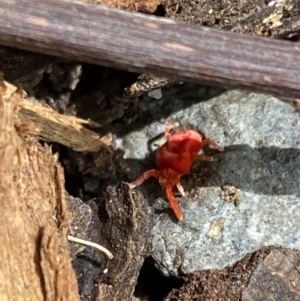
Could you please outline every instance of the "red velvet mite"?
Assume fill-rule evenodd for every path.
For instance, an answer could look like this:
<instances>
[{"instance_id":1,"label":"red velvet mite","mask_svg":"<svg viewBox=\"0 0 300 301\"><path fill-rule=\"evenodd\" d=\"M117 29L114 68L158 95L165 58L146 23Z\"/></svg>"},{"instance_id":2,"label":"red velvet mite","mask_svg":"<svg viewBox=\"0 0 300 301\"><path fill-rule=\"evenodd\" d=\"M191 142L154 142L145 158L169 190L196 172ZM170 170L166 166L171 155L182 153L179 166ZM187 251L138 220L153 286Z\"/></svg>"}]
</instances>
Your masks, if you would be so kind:
<instances>
[{"instance_id":1,"label":"red velvet mite","mask_svg":"<svg viewBox=\"0 0 300 301\"><path fill-rule=\"evenodd\" d=\"M182 220L183 216L182 212L173 194L172 190L173 186L176 186L181 195L184 196L184 190L180 182L180 177L188 173L194 161L198 159L208 161L212 161L214 157L203 155L198 155L199 152L204 146L209 145L223 152L223 147L211 140L207 139L203 140L200 134L193 130L184 130L176 132L171 135L170 130L179 125L175 124L166 126L165 133L166 142L156 151L156 164L158 169L152 169L147 171L129 185L131 189L143 183L147 179L151 177L157 177L160 183L165 189L167 198L178 220Z\"/></svg>"}]
</instances>

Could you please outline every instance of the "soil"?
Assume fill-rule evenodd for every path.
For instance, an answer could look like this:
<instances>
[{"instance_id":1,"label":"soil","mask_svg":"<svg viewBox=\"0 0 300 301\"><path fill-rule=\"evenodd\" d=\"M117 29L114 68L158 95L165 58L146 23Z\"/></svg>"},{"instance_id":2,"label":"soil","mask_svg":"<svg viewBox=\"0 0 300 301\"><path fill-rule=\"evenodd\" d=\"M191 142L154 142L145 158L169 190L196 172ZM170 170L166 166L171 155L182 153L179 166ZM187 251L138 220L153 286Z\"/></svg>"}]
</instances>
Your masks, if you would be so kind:
<instances>
[{"instance_id":1,"label":"soil","mask_svg":"<svg viewBox=\"0 0 300 301\"><path fill-rule=\"evenodd\" d=\"M88 207L89 218L83 222L81 234L89 239L104 243L114 254L118 254L118 260L109 261L106 257L90 248L81 249L73 252L73 266L76 272L81 300L130 300L132 294L143 300L155 301L214 300L240 300L242 293L255 269L269 253L269 249L263 249L248 255L234 266L220 271L198 271L190 275L183 275L181 279L165 278L159 274L150 255L151 245L151 210L141 194L137 192L131 193L120 183L129 179L127 163L123 158L122 150L117 150L112 143L110 150L102 150L97 153L83 153L72 150L62 145L53 143L53 150L59 153L60 162L63 164L66 178L66 190L70 194L69 201L78 198L74 213L84 204ZM7 81L21 83L28 95L49 106L61 114L71 115L97 122L103 126L97 131L102 135L112 133L114 137L123 135L125 131L136 129L149 120L149 112L153 107L142 104L140 96L155 89L163 88L168 89L174 85L180 85L167 79L121 71L99 66L89 65L4 47L0 47L0 70L4 72ZM256 1L163 0L153 14L164 16L192 24L217 27L247 34L256 34L278 38L297 40L300 32L300 1L288 1L283 7L270 6L271 1L254 0ZM230 202L238 203L238 193L225 186L223 198ZM161 109L161 119L171 115L172 112ZM122 212L115 208L126 208Z\"/></svg>"}]
</instances>

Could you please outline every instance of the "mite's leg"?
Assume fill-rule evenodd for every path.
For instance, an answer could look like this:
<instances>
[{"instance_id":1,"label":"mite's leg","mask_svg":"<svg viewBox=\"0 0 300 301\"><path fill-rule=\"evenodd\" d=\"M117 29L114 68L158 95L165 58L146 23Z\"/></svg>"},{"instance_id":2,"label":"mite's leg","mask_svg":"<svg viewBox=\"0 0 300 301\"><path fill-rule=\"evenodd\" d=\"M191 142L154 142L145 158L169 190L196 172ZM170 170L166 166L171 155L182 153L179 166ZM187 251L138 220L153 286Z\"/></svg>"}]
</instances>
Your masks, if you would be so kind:
<instances>
[{"instance_id":1,"label":"mite's leg","mask_svg":"<svg viewBox=\"0 0 300 301\"><path fill-rule=\"evenodd\" d=\"M207 139L206 139L202 141L201 146L202 147L207 146L205 145L209 145L218 150L221 152L225 149L220 145L214 141Z\"/></svg>"},{"instance_id":2,"label":"mite's leg","mask_svg":"<svg viewBox=\"0 0 300 301\"><path fill-rule=\"evenodd\" d=\"M213 160L213 157L212 156L202 155L197 155L195 159L196 160L211 161Z\"/></svg>"},{"instance_id":3,"label":"mite's leg","mask_svg":"<svg viewBox=\"0 0 300 301\"><path fill-rule=\"evenodd\" d=\"M182 183L177 183L176 185L178 190L182 197L186 196L185 195L184 189L181 184Z\"/></svg>"},{"instance_id":4,"label":"mite's leg","mask_svg":"<svg viewBox=\"0 0 300 301\"><path fill-rule=\"evenodd\" d=\"M170 206L173 210L178 220L182 220L183 219L183 215L175 198L172 191L172 186L168 185L166 187L166 192L167 198L170 204Z\"/></svg>"},{"instance_id":5,"label":"mite's leg","mask_svg":"<svg viewBox=\"0 0 300 301\"><path fill-rule=\"evenodd\" d=\"M146 180L151 177L159 177L160 175L160 171L155 169L152 169L145 172L139 177L134 181L128 184L130 188L131 189L135 188L135 187L140 185Z\"/></svg>"},{"instance_id":6,"label":"mite's leg","mask_svg":"<svg viewBox=\"0 0 300 301\"><path fill-rule=\"evenodd\" d=\"M165 131L165 138L168 140L169 137L171 136L170 131L174 128L178 127L179 125L178 121L177 123L176 121L175 123L167 125L166 124Z\"/></svg>"}]
</instances>

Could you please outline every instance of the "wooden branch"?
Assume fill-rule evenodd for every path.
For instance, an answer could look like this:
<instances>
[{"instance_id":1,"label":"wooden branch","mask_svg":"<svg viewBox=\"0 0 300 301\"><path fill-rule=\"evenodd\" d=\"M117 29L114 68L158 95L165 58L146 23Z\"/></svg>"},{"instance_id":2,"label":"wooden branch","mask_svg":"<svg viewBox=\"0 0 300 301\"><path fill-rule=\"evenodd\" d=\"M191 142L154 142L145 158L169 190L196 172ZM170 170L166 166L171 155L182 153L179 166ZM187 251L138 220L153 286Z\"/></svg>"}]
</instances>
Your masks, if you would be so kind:
<instances>
[{"instance_id":1,"label":"wooden branch","mask_svg":"<svg viewBox=\"0 0 300 301\"><path fill-rule=\"evenodd\" d=\"M101 148L108 148L112 138L110 134L101 137L96 133L84 127L85 124L91 127L100 127L100 125L92 121L82 119L72 116L62 115L55 111L51 108L36 101L23 98L20 104L19 116L23 122L33 122L39 131L35 133L35 128L28 128L25 132L29 134L37 134L42 140L59 143L79 152L96 152Z\"/></svg>"},{"instance_id":2,"label":"wooden branch","mask_svg":"<svg viewBox=\"0 0 300 301\"><path fill-rule=\"evenodd\" d=\"M52 109L51 107L44 105L34 99L29 100L25 97L26 93L18 86L20 97L18 104L18 117L20 118L21 124L15 126L18 130L18 135L25 137L29 135L34 136L38 135L40 139L49 142L54 142L59 143L79 152L97 152L100 148L109 149L112 140L112 136L110 133L102 137L98 134L84 127L84 125L95 128L102 127L99 124L90 120L86 120L72 116L60 114ZM14 87L16 91L17 87L5 81L2 73L0 71L0 86Z\"/></svg>"},{"instance_id":3,"label":"wooden branch","mask_svg":"<svg viewBox=\"0 0 300 301\"><path fill-rule=\"evenodd\" d=\"M14 47L101 65L141 72L146 72L181 80L223 87L235 87L270 93L283 96L300 97L300 44L292 42L239 34L197 26L190 26L164 18L159 18L70 1L56 0L20 0L16 1L0 1L0 44Z\"/></svg>"}]
</instances>

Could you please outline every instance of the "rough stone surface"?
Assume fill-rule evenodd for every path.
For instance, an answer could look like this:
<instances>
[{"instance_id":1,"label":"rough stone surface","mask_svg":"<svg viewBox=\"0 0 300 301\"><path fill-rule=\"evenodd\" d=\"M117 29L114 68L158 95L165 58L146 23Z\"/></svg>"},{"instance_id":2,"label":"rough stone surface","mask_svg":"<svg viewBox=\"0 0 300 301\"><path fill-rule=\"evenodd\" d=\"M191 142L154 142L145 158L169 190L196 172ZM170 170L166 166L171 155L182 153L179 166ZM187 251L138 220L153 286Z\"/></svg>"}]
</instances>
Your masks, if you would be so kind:
<instances>
[{"instance_id":1,"label":"rough stone surface","mask_svg":"<svg viewBox=\"0 0 300 301\"><path fill-rule=\"evenodd\" d=\"M293 264L286 255L274 249L258 267L251 279L249 285L242 294L242 301L254 301L273 300L296 301L300 301L300 294L299 290L300 284L300 277L299 273Z\"/></svg>"},{"instance_id":2,"label":"rough stone surface","mask_svg":"<svg viewBox=\"0 0 300 301\"><path fill-rule=\"evenodd\" d=\"M185 217L182 222L176 223L172 211L163 209L168 207L168 203L160 199L166 197L157 182L149 189L150 185L146 183L141 187L148 199L154 202L156 210L153 233L153 256L160 270L167 275L177 275L205 269L222 269L238 261L248 253L258 250L261 246L278 245L287 248L300 248L300 238L297 232L300 224L300 200L299 196L300 160L300 115L289 105L273 97L234 90L223 93L208 100L177 111L172 116L172 121L178 121L183 127L199 129L207 137L225 146L225 152L215 154L213 162L196 162L188 175L182 177L182 184L186 192L186 197L177 197ZM127 158L144 159L151 151L147 142L163 132L165 126L156 120L152 123L124 137L122 143ZM230 202L228 197L224 196L224 187L230 187L238 192L234 202ZM132 175L137 176L146 169L136 164L132 169ZM172 94L172 104L180 103L180 98ZM159 101L166 101L171 95L164 95ZM186 101L187 97L179 96Z\"/></svg>"},{"instance_id":3,"label":"rough stone surface","mask_svg":"<svg viewBox=\"0 0 300 301\"><path fill-rule=\"evenodd\" d=\"M88 235L88 229L92 220L94 214L90 206L84 203L81 199L73 197L68 194L66 195L68 202L68 206L70 211L72 215L72 221L69 227L69 235L86 240L89 240ZM86 247L86 246L73 242L69 242L69 248L72 259L74 259L76 255L82 252Z\"/></svg>"}]
</instances>

